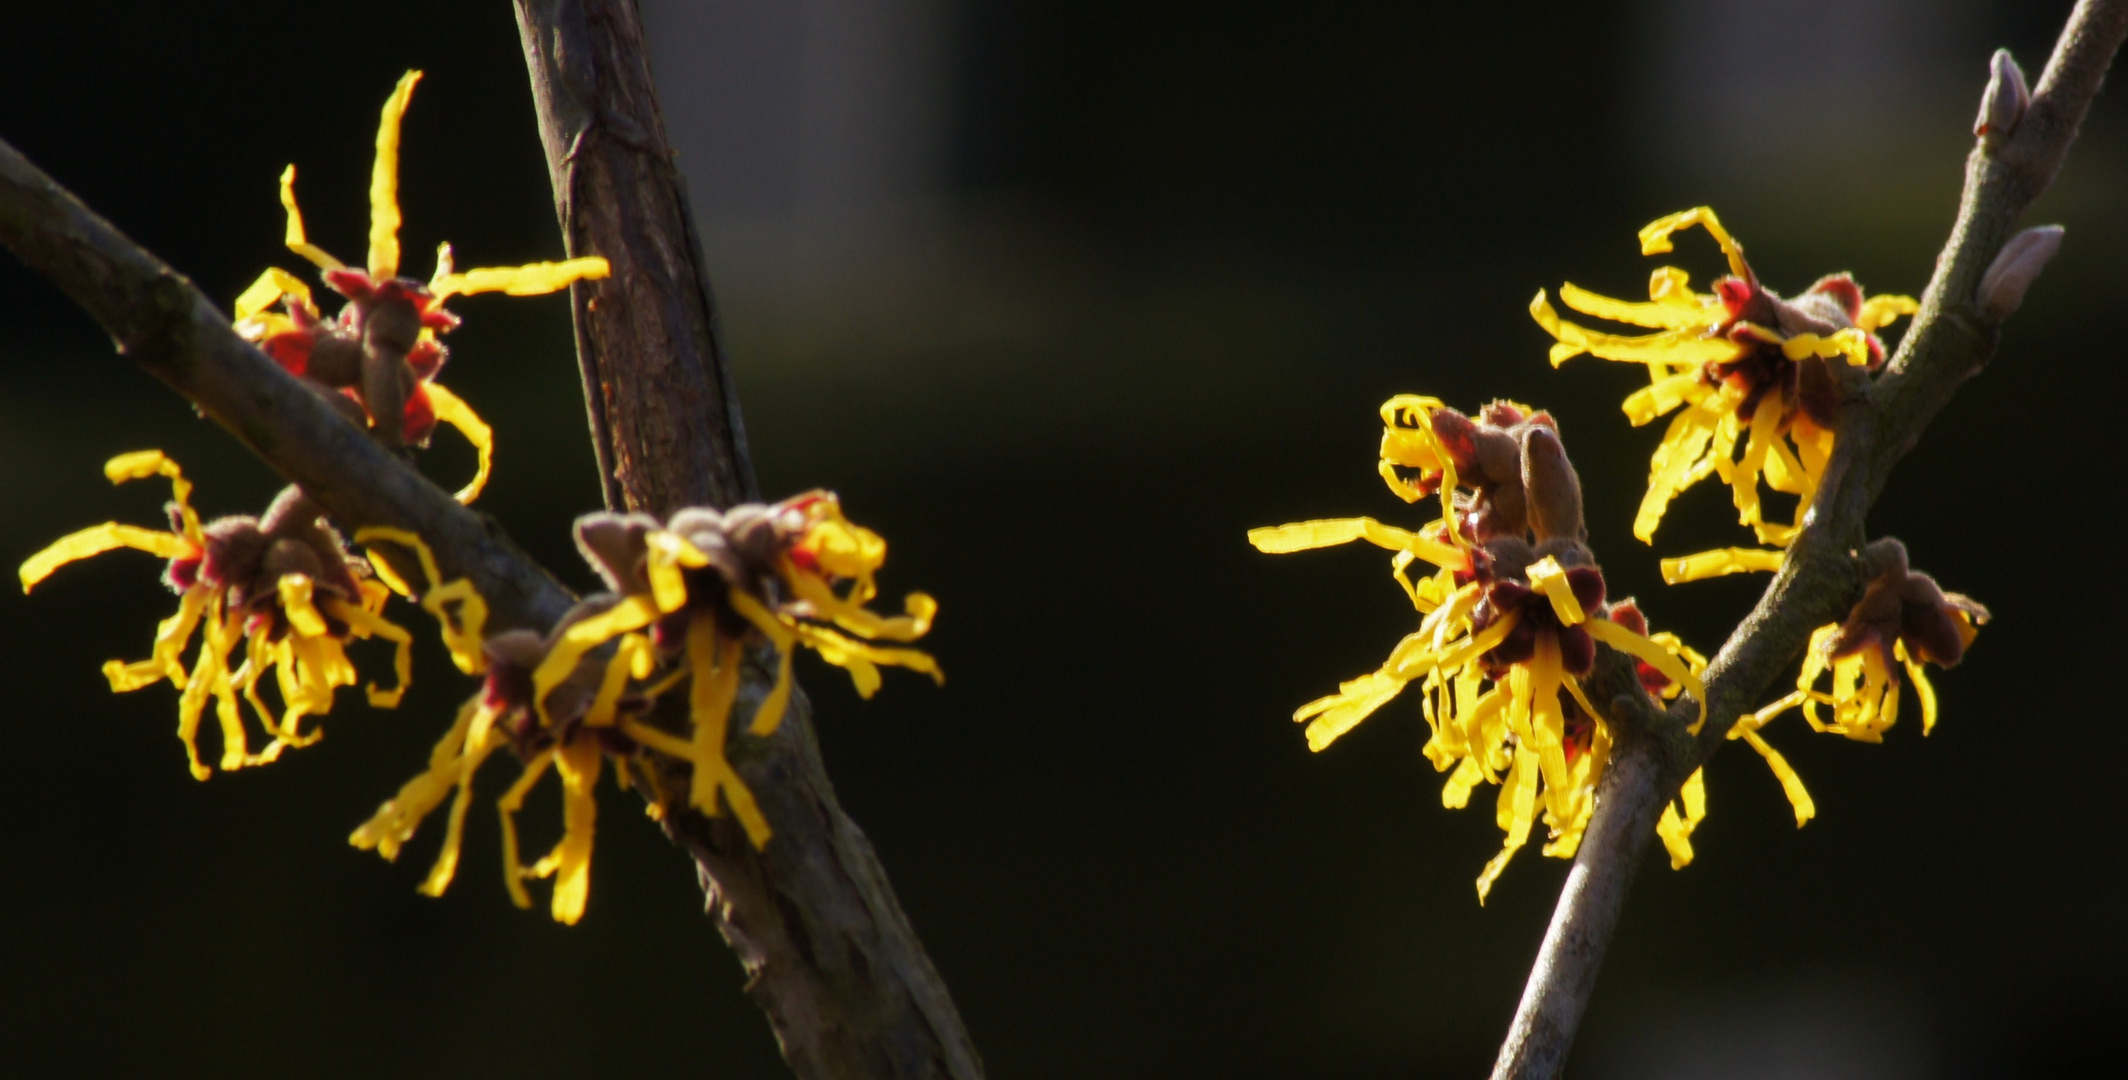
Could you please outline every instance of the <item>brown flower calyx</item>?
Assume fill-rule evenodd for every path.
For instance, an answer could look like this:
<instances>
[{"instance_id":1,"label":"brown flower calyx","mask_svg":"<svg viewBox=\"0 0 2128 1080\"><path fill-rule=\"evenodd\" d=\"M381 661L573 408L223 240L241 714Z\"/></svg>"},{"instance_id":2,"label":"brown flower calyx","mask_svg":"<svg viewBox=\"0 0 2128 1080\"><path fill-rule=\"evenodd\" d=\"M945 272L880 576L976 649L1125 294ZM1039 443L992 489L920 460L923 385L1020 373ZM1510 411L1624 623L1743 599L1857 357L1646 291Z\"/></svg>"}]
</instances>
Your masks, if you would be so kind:
<instances>
[{"instance_id":1,"label":"brown flower calyx","mask_svg":"<svg viewBox=\"0 0 2128 1080\"><path fill-rule=\"evenodd\" d=\"M286 616L281 612L278 586L284 575L297 574L308 578L317 591L354 605L361 602L360 580L368 576L366 565L351 557L339 535L322 520L323 510L295 485L282 490L261 517L238 515L219 518L202 526L203 550L170 560L165 572L165 583L180 594L197 584L226 589L229 610L244 612L249 620L272 620L271 634L276 637L287 631ZM181 527L179 508L174 503L168 508L174 527ZM335 634L345 633L328 612L325 617Z\"/></svg>"},{"instance_id":2,"label":"brown flower calyx","mask_svg":"<svg viewBox=\"0 0 2128 1080\"><path fill-rule=\"evenodd\" d=\"M524 628L488 636L482 647L487 662L482 691L484 704L495 711L497 729L508 735L513 751L525 761L574 737L580 730L593 734L606 752L624 756L637 750L637 744L616 726L585 727L583 723L597 695L605 673L603 662L581 662L560 684L549 691L543 701L552 724L542 724L534 708L534 673L564 632L577 623L611 609L619 600L611 594L598 594L580 601L545 635ZM621 715L639 718L648 713L654 701L632 687L621 694L615 709Z\"/></svg>"},{"instance_id":3,"label":"brown flower calyx","mask_svg":"<svg viewBox=\"0 0 2128 1080\"><path fill-rule=\"evenodd\" d=\"M1911 569L1903 543L1888 537L1871 543L1865 557L1882 568L1825 647L1830 657L1852 656L1868 648L1878 650L1887 670L1896 674L1895 646L1903 646L1909 657L1945 668L1955 667L1976 635L1975 627L1986 623L1991 616L1987 607L1962 595L1944 591L1929 575Z\"/></svg>"},{"instance_id":4,"label":"brown flower calyx","mask_svg":"<svg viewBox=\"0 0 2128 1080\"><path fill-rule=\"evenodd\" d=\"M1459 486L1471 490L1457 493L1458 528L1480 543L1496 537L1532 537L1538 542L1559 539L1581 540L1585 535L1579 481L1559 439L1555 420L1549 413L1499 399L1484 406L1476 420L1446 406L1432 410L1427 417L1433 433L1454 466ZM1442 474L1421 476L1421 490L1439 485Z\"/></svg>"},{"instance_id":5,"label":"brown flower calyx","mask_svg":"<svg viewBox=\"0 0 2128 1080\"><path fill-rule=\"evenodd\" d=\"M1847 272L1825 276L1796 298L1783 298L1762 286L1746 266L1748 277L1723 277L1714 288L1730 317L1716 332L1748 348L1738 359L1709 363L1702 376L1710 384L1726 383L1743 392L1735 412L1741 417L1752 417L1767 393L1776 393L1789 407L1781 418L1784 429L1799 409L1820 427L1831 429L1835 425L1839 393L1829 361L1813 354L1800 360L1790 359L1783 350L1783 340L1807 333L1826 339L1844 330L1859 329L1864 299L1863 290ZM1889 355L1881 339L1867 331L1868 372L1878 371Z\"/></svg>"},{"instance_id":6,"label":"brown flower calyx","mask_svg":"<svg viewBox=\"0 0 2128 1080\"><path fill-rule=\"evenodd\" d=\"M595 513L579 518L574 532L579 550L613 592L624 596L648 594L652 588L649 573L651 536L662 531L686 541L708 558L707 566L683 569L688 605L670 614L659 626L659 644L676 643L689 615L699 612L714 614L721 632L736 636L748 634L750 624L731 608L728 598L733 589L743 592L774 608L780 593L778 561L791 553L806 524L795 499L774 505L742 504L723 511L698 506L679 510L664 524L643 513Z\"/></svg>"},{"instance_id":7,"label":"brown flower calyx","mask_svg":"<svg viewBox=\"0 0 2128 1080\"><path fill-rule=\"evenodd\" d=\"M1504 640L1482 658L1490 672L1503 676L1508 667L1528 660L1534 653L1539 635L1557 636L1562 670L1576 676L1584 675L1593 667L1596 643L1584 627L1562 625L1551 600L1531 587L1528 577L1529 568L1548 557L1565 569L1566 579L1583 610L1598 618L1603 613L1606 588L1603 576L1587 546L1578 539L1556 538L1534 545L1519 537L1494 537L1472 552L1472 572L1457 575L1459 584L1472 580L1483 582L1485 594L1472 615L1473 633L1480 632L1511 613L1517 621Z\"/></svg>"},{"instance_id":8,"label":"brown flower calyx","mask_svg":"<svg viewBox=\"0 0 2128 1080\"><path fill-rule=\"evenodd\" d=\"M370 427L387 446L426 445L437 419L425 389L447 358L447 350L435 335L453 330L460 322L422 282L405 278L375 279L358 269L342 268L324 273L326 283L348 300L334 318L323 317L307 297L286 296L285 307L294 328L267 336L257 344L287 370L315 387L350 420Z\"/></svg>"}]
</instances>

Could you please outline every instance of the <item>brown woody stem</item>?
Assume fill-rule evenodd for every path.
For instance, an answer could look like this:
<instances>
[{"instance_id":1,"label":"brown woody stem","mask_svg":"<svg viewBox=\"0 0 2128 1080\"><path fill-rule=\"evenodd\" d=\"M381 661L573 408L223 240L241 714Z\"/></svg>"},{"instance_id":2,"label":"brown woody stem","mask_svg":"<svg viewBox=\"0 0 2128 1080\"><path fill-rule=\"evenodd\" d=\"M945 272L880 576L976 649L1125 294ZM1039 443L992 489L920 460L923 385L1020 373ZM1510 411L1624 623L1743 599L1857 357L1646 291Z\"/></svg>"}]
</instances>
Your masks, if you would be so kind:
<instances>
[{"instance_id":1,"label":"brown woody stem","mask_svg":"<svg viewBox=\"0 0 2128 1080\"><path fill-rule=\"evenodd\" d=\"M696 234L667 139L633 0L515 0L560 222L570 254L603 254L614 274L573 289L579 357L609 508L646 511L661 517L687 505L727 506L757 496ZM688 811L667 815L666 832L696 857L710 915L750 975L748 989L767 1014L791 1066L802 1078L977 1078L982 1068L949 994L898 904L878 857L860 829L840 808L820 757L805 696L797 694L775 736L735 736L731 755L775 833L759 852L734 823ZM745 696L766 690L767 671L753 667Z\"/></svg>"},{"instance_id":2,"label":"brown woody stem","mask_svg":"<svg viewBox=\"0 0 2128 1080\"><path fill-rule=\"evenodd\" d=\"M1999 325L1984 315L1974 291L2029 204L2050 186L2128 28L2128 0L2079 0L2022 117L2011 132L1981 136L1970 155L1956 224L1900 349L1875 384L1851 387L1841 407L1836 452L1789 556L1753 610L1730 637L1706 673L1711 718L1697 738L1683 737L1676 724L1658 725L1650 762L1625 752L1599 788L1597 806L1495 1067L1494 1080L1537 1080L1560 1074L1620 909L1663 806L1720 746L1741 714L1751 711L1804 648L1814 628L1845 616L1872 570L1861 557L1867 512L1894 467L1963 381L1978 373L1994 352Z\"/></svg>"}]
</instances>

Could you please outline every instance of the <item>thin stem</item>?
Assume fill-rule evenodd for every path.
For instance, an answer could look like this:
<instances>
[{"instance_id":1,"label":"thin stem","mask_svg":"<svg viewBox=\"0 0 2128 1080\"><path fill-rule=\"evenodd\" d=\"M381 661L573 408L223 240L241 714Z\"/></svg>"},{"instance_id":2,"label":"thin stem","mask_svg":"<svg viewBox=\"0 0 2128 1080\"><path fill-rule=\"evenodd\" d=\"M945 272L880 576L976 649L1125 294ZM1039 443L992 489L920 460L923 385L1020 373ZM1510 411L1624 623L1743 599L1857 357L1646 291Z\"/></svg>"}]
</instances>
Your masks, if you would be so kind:
<instances>
[{"instance_id":1,"label":"thin stem","mask_svg":"<svg viewBox=\"0 0 2128 1080\"><path fill-rule=\"evenodd\" d=\"M2128 28L2128 0L2080 0L2063 31L2029 107L2012 132L1981 137L1970 155L1956 224L1900 349L1876 383L1851 386L1842 404L1836 453L1783 568L1710 665L1706 678L1711 716L1697 739L1657 739L1652 763L1623 757L1619 776L1606 776L1595 811L1495 1067L1495 1080L1556 1077L1564 1064L1627 890L1649 845L1654 819L1686 778L1718 750L1738 717L1751 709L1802 651L1813 629L1846 615L1872 570L1859 557L1867 512L1894 467L1960 385L1986 365L1997 343L1998 324L1984 315L1974 291L2029 204L2051 184Z\"/></svg>"}]
</instances>

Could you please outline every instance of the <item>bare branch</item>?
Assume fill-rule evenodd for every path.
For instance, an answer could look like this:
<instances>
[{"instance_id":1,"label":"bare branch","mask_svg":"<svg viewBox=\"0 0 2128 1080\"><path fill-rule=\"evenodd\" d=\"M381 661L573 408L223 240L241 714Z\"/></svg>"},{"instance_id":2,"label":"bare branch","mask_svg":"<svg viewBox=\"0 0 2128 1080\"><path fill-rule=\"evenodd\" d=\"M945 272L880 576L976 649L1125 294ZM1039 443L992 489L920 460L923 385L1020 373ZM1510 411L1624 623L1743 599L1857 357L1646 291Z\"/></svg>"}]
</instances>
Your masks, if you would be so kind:
<instances>
[{"instance_id":1,"label":"bare branch","mask_svg":"<svg viewBox=\"0 0 2128 1080\"><path fill-rule=\"evenodd\" d=\"M129 239L5 143L0 141L0 242L59 286L109 332L120 351L186 397L348 527L391 526L418 533L432 546L446 577L468 577L488 602L491 627L545 629L576 599L484 516L461 506L236 334L225 315L186 278Z\"/></svg>"},{"instance_id":2,"label":"bare branch","mask_svg":"<svg viewBox=\"0 0 2128 1080\"><path fill-rule=\"evenodd\" d=\"M1866 514L1892 469L1955 391L1993 356L2001 314L1984 307L1979 287L2029 204L2051 184L2128 27L2128 0L2080 0L2030 101L2015 118L2002 100L2017 96L2002 63L1992 64L1993 113L2010 121L2007 131L1990 123L1969 157L1957 222L1899 351L1874 385L1859 382L1844 388L1836 450L1801 533L1765 594L1714 659L1706 675L1711 717L1696 740L1655 740L1648 755L1624 748L1598 792L1598 803L1495 1068L1495 1080L1553 1077L1562 1069L1623 899L1666 801L1722 744L1740 714L1750 711L1801 652L1815 627L1843 618L1874 569L1861 558Z\"/></svg>"},{"instance_id":3,"label":"bare branch","mask_svg":"<svg viewBox=\"0 0 2128 1080\"><path fill-rule=\"evenodd\" d=\"M686 505L728 505L753 494L737 402L717 340L708 277L665 133L633 0L515 0L560 220L570 251L607 256L614 276L573 290L579 354L609 506L664 515ZM667 833L696 856L710 914L750 974L748 990L768 1015L789 1062L800 1077L976 1078L982 1068L950 996L898 904L874 849L837 802L812 733L809 705L799 693L772 739L735 736L731 754L775 832L766 849L757 852L736 825L688 811L666 817ZM744 693L761 694L769 673L755 665Z\"/></svg>"}]
</instances>

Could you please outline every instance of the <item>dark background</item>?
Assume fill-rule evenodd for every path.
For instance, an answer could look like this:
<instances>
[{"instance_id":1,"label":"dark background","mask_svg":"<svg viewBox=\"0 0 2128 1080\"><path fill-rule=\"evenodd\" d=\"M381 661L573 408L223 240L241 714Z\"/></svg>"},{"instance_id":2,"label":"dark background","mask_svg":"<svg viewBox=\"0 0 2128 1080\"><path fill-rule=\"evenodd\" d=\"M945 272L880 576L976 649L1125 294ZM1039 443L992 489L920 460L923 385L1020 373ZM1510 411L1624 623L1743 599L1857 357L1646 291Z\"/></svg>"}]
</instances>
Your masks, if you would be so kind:
<instances>
[{"instance_id":1,"label":"dark background","mask_svg":"<svg viewBox=\"0 0 2128 1080\"><path fill-rule=\"evenodd\" d=\"M1950 220L1989 50L2011 46L2035 78L2067 4L1696 0L1475 6L1066 1L695 7L674 0L649 9L676 144L692 177L763 486L772 496L824 484L894 544L885 587L935 593L944 690L900 673L867 705L823 664L802 667L840 796L874 841L997 1077L1370 1077L1480 1074L1504 1030L1566 866L1526 850L1480 909L1471 882L1499 841L1487 792L1465 813L1442 810L1415 709L1399 703L1320 756L1307 754L1289 709L1374 666L1412 619L1373 549L1265 558L1242 542L1247 527L1333 514L1412 518L1374 478L1375 407L1392 392L1429 392L1469 409L1498 394L1554 408L1582 472L1612 586L1709 651L1755 596L1755 579L1664 589L1655 558L1742 539L1711 483L1675 505L1652 552L1628 535L1656 431L1629 429L1616 408L1639 374L1588 358L1551 373L1527 298L1564 279L1630 296L1648 271L1632 232L1661 212L1713 202L1776 289L1849 268L1870 288L1919 293ZM2067 1076L2116 1053L2122 967L2118 582L2111 545L2084 544L2119 490L2106 376L2122 362L2125 112L2107 96L2034 220L2065 223L2069 242L2007 331L1996 364L1953 402L1896 476L1872 523L1998 615L1963 668L1938 678L1945 719L1926 741L1910 718L1876 748L1775 725L1822 815L1800 832L1764 766L1739 750L1717 760L1694 866L1642 874L1574 1057L1593 1077ZM28 598L0 593L8 755L0 796L0 1072L398 1076L784 1075L771 1037L700 909L692 870L620 792L604 792L590 913L573 929L509 906L494 875L494 820L483 801L449 897L417 897L437 827L394 867L342 839L420 763L467 681L426 651L404 708L378 713L345 696L320 746L200 785L185 774L167 685L112 697L97 667L141 654L171 602L147 557L117 554L64 570ZM428 70L407 123L402 185L409 269L447 235L465 266L555 258L560 250L509 5L491 3L17 5L0 34L0 135L223 300L284 254L273 178L294 160L314 240L359 259L375 110L402 69ZM0 258L0 562L102 519L154 522L165 488L102 482L106 456L161 446L187 466L207 513L255 512L277 486L268 470L121 358L55 289ZM498 427L497 476L481 505L569 580L589 584L565 530L597 497L561 301L469 298L445 380ZM471 455L445 434L426 465L451 486ZM1695 234L1676 257L1704 283L1719 257ZM535 845L556 812L549 792L525 814Z\"/></svg>"}]
</instances>

